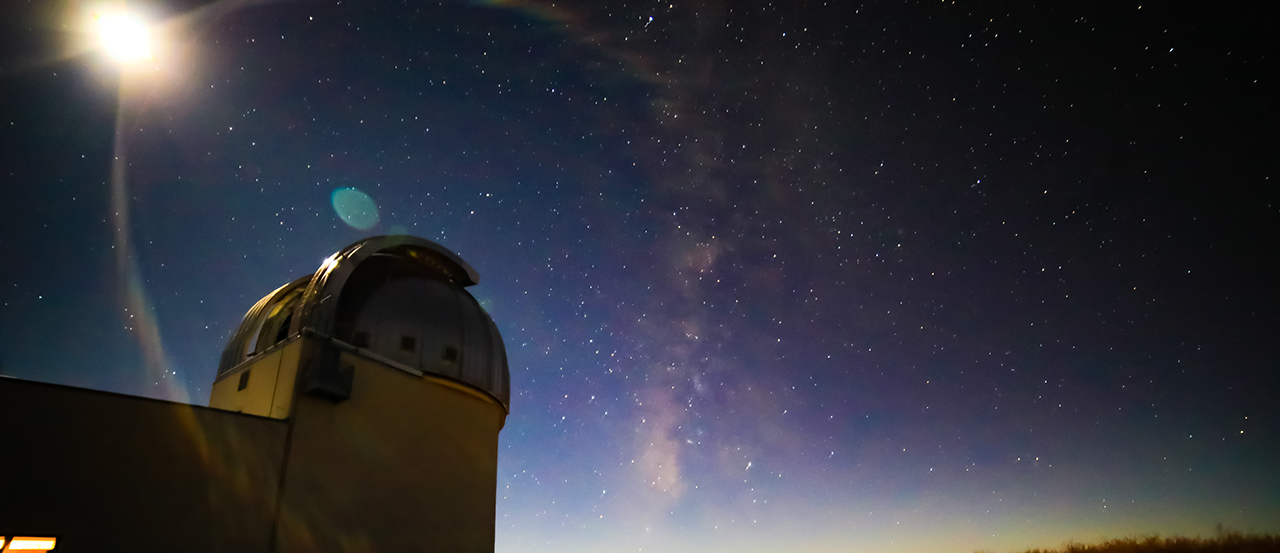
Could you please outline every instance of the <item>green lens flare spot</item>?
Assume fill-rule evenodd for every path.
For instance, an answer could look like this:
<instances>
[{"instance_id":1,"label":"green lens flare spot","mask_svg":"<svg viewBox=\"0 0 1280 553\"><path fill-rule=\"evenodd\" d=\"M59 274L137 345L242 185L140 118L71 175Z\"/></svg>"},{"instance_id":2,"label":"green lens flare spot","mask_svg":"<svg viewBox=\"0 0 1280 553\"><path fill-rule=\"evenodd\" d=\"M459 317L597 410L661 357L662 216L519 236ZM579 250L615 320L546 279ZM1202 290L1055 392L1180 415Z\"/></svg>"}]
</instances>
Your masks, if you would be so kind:
<instances>
[{"instance_id":1,"label":"green lens flare spot","mask_svg":"<svg viewBox=\"0 0 1280 553\"><path fill-rule=\"evenodd\" d=\"M377 206L371 197L365 193L353 187L335 189L331 196L331 201L337 215L348 225L359 230L367 230L375 226L379 221L379 216Z\"/></svg>"}]
</instances>

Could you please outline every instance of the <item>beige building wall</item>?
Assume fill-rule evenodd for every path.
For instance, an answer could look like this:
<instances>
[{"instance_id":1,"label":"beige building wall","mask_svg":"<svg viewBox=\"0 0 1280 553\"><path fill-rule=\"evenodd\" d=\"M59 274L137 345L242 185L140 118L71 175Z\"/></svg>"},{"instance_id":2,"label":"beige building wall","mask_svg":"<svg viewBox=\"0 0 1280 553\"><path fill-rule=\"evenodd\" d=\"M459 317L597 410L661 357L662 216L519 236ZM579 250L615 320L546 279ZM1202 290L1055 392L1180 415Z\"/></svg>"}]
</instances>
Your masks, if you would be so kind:
<instances>
[{"instance_id":1,"label":"beige building wall","mask_svg":"<svg viewBox=\"0 0 1280 553\"><path fill-rule=\"evenodd\" d=\"M283 492L277 550L281 552L324 551L410 551L493 552L494 538L498 433L505 419L505 409L489 396L439 378L417 375L344 351L340 362L355 367L351 398L338 403L308 395L300 395L295 405L291 444Z\"/></svg>"},{"instance_id":2,"label":"beige building wall","mask_svg":"<svg viewBox=\"0 0 1280 553\"><path fill-rule=\"evenodd\" d=\"M294 392L300 355L304 339L295 336L275 346L215 381L211 393L209 405L214 408L279 419L288 418ZM243 378L245 389L239 389Z\"/></svg>"}]
</instances>

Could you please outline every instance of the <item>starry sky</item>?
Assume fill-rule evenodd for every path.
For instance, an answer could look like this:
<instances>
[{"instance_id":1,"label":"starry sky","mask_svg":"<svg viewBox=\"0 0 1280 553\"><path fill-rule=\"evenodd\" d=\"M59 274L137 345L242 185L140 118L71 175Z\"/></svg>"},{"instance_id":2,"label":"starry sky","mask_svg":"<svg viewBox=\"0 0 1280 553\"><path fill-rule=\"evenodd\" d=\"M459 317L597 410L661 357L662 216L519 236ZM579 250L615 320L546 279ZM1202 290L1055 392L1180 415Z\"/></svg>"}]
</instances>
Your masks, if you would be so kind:
<instances>
[{"instance_id":1,"label":"starry sky","mask_svg":"<svg viewBox=\"0 0 1280 553\"><path fill-rule=\"evenodd\" d=\"M153 58L124 68L107 61L86 35L93 3L34 0L0 6L0 375L205 404L222 347L248 307L272 289L315 270L326 256L367 235L413 233L455 250L482 275L473 291L505 337L512 375L511 413L500 439L496 549L501 552L564 551L1007 551L1138 534L1210 535L1218 522L1243 531L1280 532L1280 326L1277 322L1280 195L1276 190L1275 21L1258 3L1220 3L1183 11L1166 3L905 2L251 1L132 3L157 25Z\"/></svg>"}]
</instances>

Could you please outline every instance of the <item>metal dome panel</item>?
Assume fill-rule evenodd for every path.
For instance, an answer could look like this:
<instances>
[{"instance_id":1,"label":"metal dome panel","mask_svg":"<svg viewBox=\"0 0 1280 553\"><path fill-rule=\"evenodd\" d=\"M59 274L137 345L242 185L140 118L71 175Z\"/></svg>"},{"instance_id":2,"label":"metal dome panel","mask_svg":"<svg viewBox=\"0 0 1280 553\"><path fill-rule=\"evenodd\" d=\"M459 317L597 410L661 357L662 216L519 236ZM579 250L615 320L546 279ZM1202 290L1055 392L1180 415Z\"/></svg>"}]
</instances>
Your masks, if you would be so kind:
<instances>
[{"instance_id":1,"label":"metal dome panel","mask_svg":"<svg viewBox=\"0 0 1280 553\"><path fill-rule=\"evenodd\" d=\"M233 369L254 354L289 336L305 331L326 340L332 340L419 371L455 380L488 393L509 410L509 372L503 341L493 320L464 288L478 282L480 276L465 261L439 244L411 236L382 236L362 240L329 257L314 274L273 291L253 306L224 352L219 375Z\"/></svg>"}]
</instances>

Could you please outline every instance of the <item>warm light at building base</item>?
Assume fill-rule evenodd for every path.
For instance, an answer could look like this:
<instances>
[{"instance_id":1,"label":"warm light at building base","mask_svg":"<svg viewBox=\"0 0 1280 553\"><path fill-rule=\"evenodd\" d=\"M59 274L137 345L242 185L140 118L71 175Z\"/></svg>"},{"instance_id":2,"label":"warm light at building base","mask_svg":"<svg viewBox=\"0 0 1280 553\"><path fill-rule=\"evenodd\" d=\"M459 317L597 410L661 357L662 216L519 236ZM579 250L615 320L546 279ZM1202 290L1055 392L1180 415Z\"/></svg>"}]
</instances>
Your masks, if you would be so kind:
<instances>
[{"instance_id":1,"label":"warm light at building base","mask_svg":"<svg viewBox=\"0 0 1280 553\"><path fill-rule=\"evenodd\" d=\"M11 551L46 551L53 550L56 546L56 538L48 537L27 537L15 536L2 550L6 552ZM0 543L3 543L3 538L0 538Z\"/></svg>"}]
</instances>

